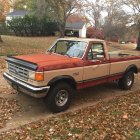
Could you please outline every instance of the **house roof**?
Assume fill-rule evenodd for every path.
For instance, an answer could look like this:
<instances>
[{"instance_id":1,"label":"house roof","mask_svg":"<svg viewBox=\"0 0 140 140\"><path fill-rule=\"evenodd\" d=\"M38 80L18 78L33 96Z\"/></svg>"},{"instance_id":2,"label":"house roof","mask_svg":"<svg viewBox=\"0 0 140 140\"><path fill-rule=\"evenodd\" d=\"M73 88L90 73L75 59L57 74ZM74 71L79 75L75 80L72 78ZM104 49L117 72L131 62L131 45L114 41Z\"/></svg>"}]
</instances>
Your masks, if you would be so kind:
<instances>
[{"instance_id":1,"label":"house roof","mask_svg":"<svg viewBox=\"0 0 140 140\"><path fill-rule=\"evenodd\" d=\"M67 22L89 22L89 20L84 16L74 15L72 15L68 17Z\"/></svg>"},{"instance_id":2,"label":"house roof","mask_svg":"<svg viewBox=\"0 0 140 140\"><path fill-rule=\"evenodd\" d=\"M85 22L67 22L66 25L66 29L82 29L85 24Z\"/></svg>"},{"instance_id":3,"label":"house roof","mask_svg":"<svg viewBox=\"0 0 140 140\"><path fill-rule=\"evenodd\" d=\"M72 15L68 17L66 24L66 29L77 30L82 29L85 24L89 22L86 17L77 15Z\"/></svg>"},{"instance_id":4,"label":"house roof","mask_svg":"<svg viewBox=\"0 0 140 140\"><path fill-rule=\"evenodd\" d=\"M8 14L6 15L8 16L24 16L29 13L25 10L16 10Z\"/></svg>"}]
</instances>

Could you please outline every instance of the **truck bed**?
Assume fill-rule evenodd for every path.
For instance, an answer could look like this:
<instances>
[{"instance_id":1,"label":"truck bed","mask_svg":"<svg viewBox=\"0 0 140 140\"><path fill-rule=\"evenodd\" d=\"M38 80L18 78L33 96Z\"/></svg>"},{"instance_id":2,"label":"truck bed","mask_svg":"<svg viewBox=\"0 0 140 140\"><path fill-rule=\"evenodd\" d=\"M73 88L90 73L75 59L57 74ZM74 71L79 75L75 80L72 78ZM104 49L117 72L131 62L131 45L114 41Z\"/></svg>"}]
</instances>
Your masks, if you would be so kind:
<instances>
[{"instance_id":1,"label":"truck bed","mask_svg":"<svg viewBox=\"0 0 140 140\"><path fill-rule=\"evenodd\" d=\"M111 63L112 62L121 61L131 60L140 58L140 53L135 51L113 51L115 52L110 52L108 53L110 58Z\"/></svg>"}]
</instances>

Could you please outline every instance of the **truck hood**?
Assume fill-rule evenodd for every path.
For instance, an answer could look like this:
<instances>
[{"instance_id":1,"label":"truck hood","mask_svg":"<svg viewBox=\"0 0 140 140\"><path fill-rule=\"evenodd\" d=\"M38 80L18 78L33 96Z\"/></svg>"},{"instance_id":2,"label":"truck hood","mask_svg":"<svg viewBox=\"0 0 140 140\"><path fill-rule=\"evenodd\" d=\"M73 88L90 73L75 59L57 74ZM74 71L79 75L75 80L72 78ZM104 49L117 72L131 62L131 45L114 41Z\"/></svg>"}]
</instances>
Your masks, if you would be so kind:
<instances>
[{"instance_id":1,"label":"truck hood","mask_svg":"<svg viewBox=\"0 0 140 140\"><path fill-rule=\"evenodd\" d=\"M51 54L52 53L48 54L50 53L46 54L41 54L27 55L16 56L14 57L25 61L26 61L34 63L39 64L43 62L53 61L57 61L60 60L58 61L64 60L68 60L69 58L69 57L61 55Z\"/></svg>"},{"instance_id":2,"label":"truck hood","mask_svg":"<svg viewBox=\"0 0 140 140\"><path fill-rule=\"evenodd\" d=\"M78 58L71 58L67 56L59 55L51 53L46 53L48 54L43 54L27 55L16 56L13 58L15 58L26 61L27 62L33 63L37 64L38 68L38 71L45 70L45 71L50 70L55 70L60 69L71 68L81 66L83 66L83 60Z\"/></svg>"}]
</instances>

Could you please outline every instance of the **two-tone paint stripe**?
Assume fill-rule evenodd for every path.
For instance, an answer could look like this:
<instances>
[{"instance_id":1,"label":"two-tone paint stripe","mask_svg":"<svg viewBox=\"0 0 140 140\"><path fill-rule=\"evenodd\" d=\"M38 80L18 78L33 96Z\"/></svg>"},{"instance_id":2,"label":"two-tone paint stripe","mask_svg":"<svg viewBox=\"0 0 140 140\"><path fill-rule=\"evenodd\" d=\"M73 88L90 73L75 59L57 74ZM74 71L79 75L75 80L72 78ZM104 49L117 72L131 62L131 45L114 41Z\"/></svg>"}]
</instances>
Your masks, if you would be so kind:
<instances>
[{"instance_id":1,"label":"two-tone paint stripe","mask_svg":"<svg viewBox=\"0 0 140 140\"><path fill-rule=\"evenodd\" d=\"M77 82L77 89L80 89L89 87L104 83L111 82L109 81L117 80L123 77L124 73L117 73L115 74L101 77L97 78L90 79L82 81Z\"/></svg>"}]
</instances>

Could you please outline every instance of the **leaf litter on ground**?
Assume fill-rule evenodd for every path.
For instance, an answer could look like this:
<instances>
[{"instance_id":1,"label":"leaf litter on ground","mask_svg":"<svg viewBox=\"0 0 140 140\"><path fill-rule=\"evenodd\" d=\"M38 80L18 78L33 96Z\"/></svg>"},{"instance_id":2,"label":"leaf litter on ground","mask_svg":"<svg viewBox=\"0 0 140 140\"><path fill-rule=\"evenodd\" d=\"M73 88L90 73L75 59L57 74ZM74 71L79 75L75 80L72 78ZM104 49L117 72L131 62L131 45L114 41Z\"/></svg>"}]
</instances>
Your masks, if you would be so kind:
<instances>
[{"instance_id":1,"label":"leaf litter on ground","mask_svg":"<svg viewBox=\"0 0 140 140\"><path fill-rule=\"evenodd\" d=\"M97 140L129 140L127 139L134 140L139 140L140 138L140 91L136 91L127 95L124 95L111 100L107 102L101 102L95 106L88 107L84 109L81 109L75 112L66 113L61 115L57 115L56 117L50 118L46 120L42 120L25 125L13 130L8 131L1 134L0 135L0 139L5 140L5 138L8 140L47 140L51 139L54 140L65 139L69 140L82 139L92 140L90 139Z\"/></svg>"},{"instance_id":2,"label":"leaf litter on ground","mask_svg":"<svg viewBox=\"0 0 140 140\"><path fill-rule=\"evenodd\" d=\"M12 119L13 114L20 110L20 106L18 104L16 100L11 100L3 98L0 98L0 128L4 128L6 124L7 121Z\"/></svg>"}]
</instances>

